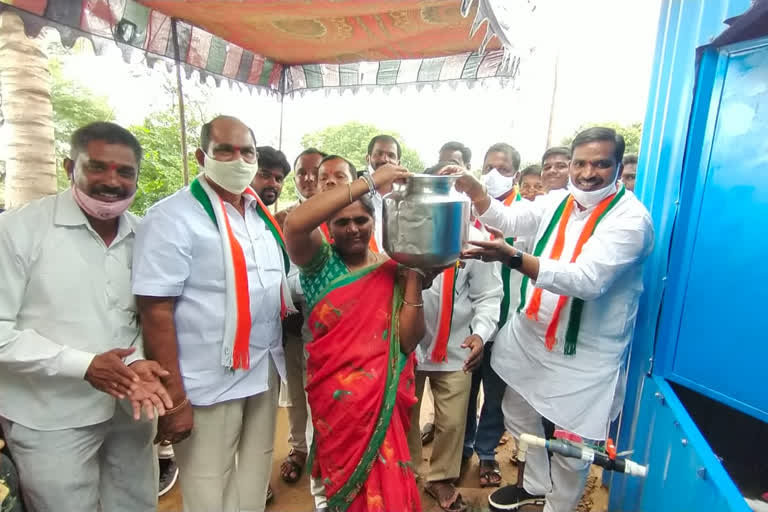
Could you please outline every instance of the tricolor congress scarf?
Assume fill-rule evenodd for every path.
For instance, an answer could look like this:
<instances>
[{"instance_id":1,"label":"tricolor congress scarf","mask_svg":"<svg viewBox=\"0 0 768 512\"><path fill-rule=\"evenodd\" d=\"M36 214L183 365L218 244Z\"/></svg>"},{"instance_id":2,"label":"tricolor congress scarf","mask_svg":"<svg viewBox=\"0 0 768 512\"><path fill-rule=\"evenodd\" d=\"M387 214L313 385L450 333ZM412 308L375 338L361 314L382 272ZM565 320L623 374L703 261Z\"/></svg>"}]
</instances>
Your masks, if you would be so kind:
<instances>
[{"instance_id":1,"label":"tricolor congress scarf","mask_svg":"<svg viewBox=\"0 0 768 512\"><path fill-rule=\"evenodd\" d=\"M503 292L503 296L500 308L500 315L498 323L498 329L501 329L508 319L510 302L511 290L509 290L512 269L506 265L502 265L501 271ZM502 202L506 206L510 206L514 202L522 201L522 197L519 192L519 188L515 186L514 191ZM508 237L504 239L508 244L512 245L516 242L514 237Z\"/></svg>"},{"instance_id":2,"label":"tricolor congress scarf","mask_svg":"<svg viewBox=\"0 0 768 512\"><path fill-rule=\"evenodd\" d=\"M219 231L224 257L225 280L226 292L224 332L221 360L223 367L232 370L250 368L249 344L252 322L250 310L250 296L247 269L244 252L234 233L223 201L201 175L190 184L190 192L201 205ZM244 193L253 197L257 202L257 212L279 245L284 259L281 288L281 318L285 318L288 313L296 311L292 302L286 274L290 264L287 254L281 230L274 218L255 192L249 187Z\"/></svg>"},{"instance_id":3,"label":"tricolor congress scarf","mask_svg":"<svg viewBox=\"0 0 768 512\"><path fill-rule=\"evenodd\" d=\"M566 227L574 207L575 200L570 193L558 206L544 233L535 246L534 257L541 257L544 250L553 231L557 228L557 234L549 258L556 260L560 260L564 248ZM598 204L590 215L578 239L572 256L569 261L575 262L585 244L593 234L597 226L605 216L623 197L626 189L622 184L619 191L604 199ZM565 336L564 355L570 355L575 354L584 300L573 297ZM556 335L561 312L570 297L560 295L545 335L545 344L547 349L551 351L557 342ZM527 317L534 321L538 321L538 314L541 303L543 290L539 288L535 288L525 313ZM525 275L521 284L521 293L520 304L517 311L522 311L526 306L526 296L529 278Z\"/></svg>"},{"instance_id":4,"label":"tricolor congress scarf","mask_svg":"<svg viewBox=\"0 0 768 512\"><path fill-rule=\"evenodd\" d=\"M441 363L445 361L447 357L447 346L450 336L454 305L456 279L456 275L459 265L458 261L453 266L443 271L442 276L440 300L438 315L438 322L434 345L430 358L433 363Z\"/></svg>"}]
</instances>

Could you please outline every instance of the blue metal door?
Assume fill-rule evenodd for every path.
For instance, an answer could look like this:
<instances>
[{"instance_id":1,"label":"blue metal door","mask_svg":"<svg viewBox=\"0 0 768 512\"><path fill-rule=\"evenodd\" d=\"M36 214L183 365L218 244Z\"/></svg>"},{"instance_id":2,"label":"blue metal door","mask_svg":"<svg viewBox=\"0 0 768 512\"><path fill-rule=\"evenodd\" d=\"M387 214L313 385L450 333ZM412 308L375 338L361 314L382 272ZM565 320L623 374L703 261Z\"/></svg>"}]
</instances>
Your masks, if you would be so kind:
<instances>
[{"instance_id":1,"label":"blue metal door","mask_svg":"<svg viewBox=\"0 0 768 512\"><path fill-rule=\"evenodd\" d=\"M711 51L703 58L700 85L704 94L710 91L706 79L711 77L711 95L700 97L692 122L677 232L673 246L668 279L670 304L663 313L657 349L658 365L654 372L762 420L768 422L768 394L765 383L765 363L768 359L768 263L768 229L766 225L768 218L768 39Z\"/></svg>"}]
</instances>

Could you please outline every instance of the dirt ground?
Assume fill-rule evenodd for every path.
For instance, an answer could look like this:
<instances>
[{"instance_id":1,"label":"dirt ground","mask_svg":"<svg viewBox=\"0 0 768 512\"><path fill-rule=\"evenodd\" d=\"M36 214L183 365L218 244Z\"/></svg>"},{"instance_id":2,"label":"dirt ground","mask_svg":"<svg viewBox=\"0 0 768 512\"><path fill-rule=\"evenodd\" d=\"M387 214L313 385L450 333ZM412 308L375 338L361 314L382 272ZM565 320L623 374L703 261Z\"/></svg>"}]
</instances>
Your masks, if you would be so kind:
<instances>
[{"instance_id":1,"label":"dirt ground","mask_svg":"<svg viewBox=\"0 0 768 512\"><path fill-rule=\"evenodd\" d=\"M310 512L314 510L313 501L309 492L309 480L306 471L300 481L294 484L286 484L280 479L279 468L282 460L287 456L289 448L286 441L288 429L286 410L280 407L278 414L271 484L275 495L272 501L267 507L267 512ZM488 511L487 496L495 489L483 489L479 487L478 462L475 457L468 465L458 484L461 493L473 512ZM587 486L587 490L577 512L607 512L607 490L598 484L600 480L600 470L593 467ZM504 483L516 482L517 470L510 460L514 452L514 441L503 444L497 449L497 459L500 464ZM182 512L181 487L177 484L171 491L161 498L158 508L158 512ZM422 504L424 512L437 512L441 510L434 500L422 492ZM428 458L431 451L430 444L423 449L424 458ZM536 512L540 507L529 507L520 512ZM428 405L422 408L428 411ZM422 474L426 471L422 466Z\"/></svg>"}]
</instances>

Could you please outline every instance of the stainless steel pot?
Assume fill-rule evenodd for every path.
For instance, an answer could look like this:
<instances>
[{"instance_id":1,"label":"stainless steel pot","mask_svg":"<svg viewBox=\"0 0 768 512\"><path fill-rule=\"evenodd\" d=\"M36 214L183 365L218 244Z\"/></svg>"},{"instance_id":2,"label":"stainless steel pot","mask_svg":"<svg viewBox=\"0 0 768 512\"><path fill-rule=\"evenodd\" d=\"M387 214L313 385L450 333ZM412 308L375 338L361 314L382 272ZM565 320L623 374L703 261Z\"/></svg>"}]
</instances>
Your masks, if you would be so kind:
<instances>
[{"instance_id":1,"label":"stainless steel pot","mask_svg":"<svg viewBox=\"0 0 768 512\"><path fill-rule=\"evenodd\" d=\"M410 267L425 269L450 265L457 260L468 239L470 212L470 202L468 198L454 189L455 176L414 175L408 178L404 184L394 183L392 192L383 197L383 248L391 258Z\"/></svg>"}]
</instances>

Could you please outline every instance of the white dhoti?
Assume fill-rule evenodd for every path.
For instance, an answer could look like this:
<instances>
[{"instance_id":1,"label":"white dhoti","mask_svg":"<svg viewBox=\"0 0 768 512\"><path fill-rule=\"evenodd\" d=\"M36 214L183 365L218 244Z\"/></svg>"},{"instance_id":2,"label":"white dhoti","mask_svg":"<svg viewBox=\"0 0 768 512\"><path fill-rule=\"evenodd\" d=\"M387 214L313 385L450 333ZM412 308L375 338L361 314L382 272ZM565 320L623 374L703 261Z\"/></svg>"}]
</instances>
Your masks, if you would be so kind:
<instances>
[{"instance_id":1,"label":"white dhoti","mask_svg":"<svg viewBox=\"0 0 768 512\"><path fill-rule=\"evenodd\" d=\"M543 495L547 498L543 512L572 512L583 494L590 466L588 462L555 454L550 458L545 448L530 446L527 452L523 484L526 491L534 495ZM517 440L523 432L545 438L542 416L526 402L524 398L511 388L507 387L502 404L502 408L506 428ZM556 424L555 428L562 428Z\"/></svg>"}]
</instances>

